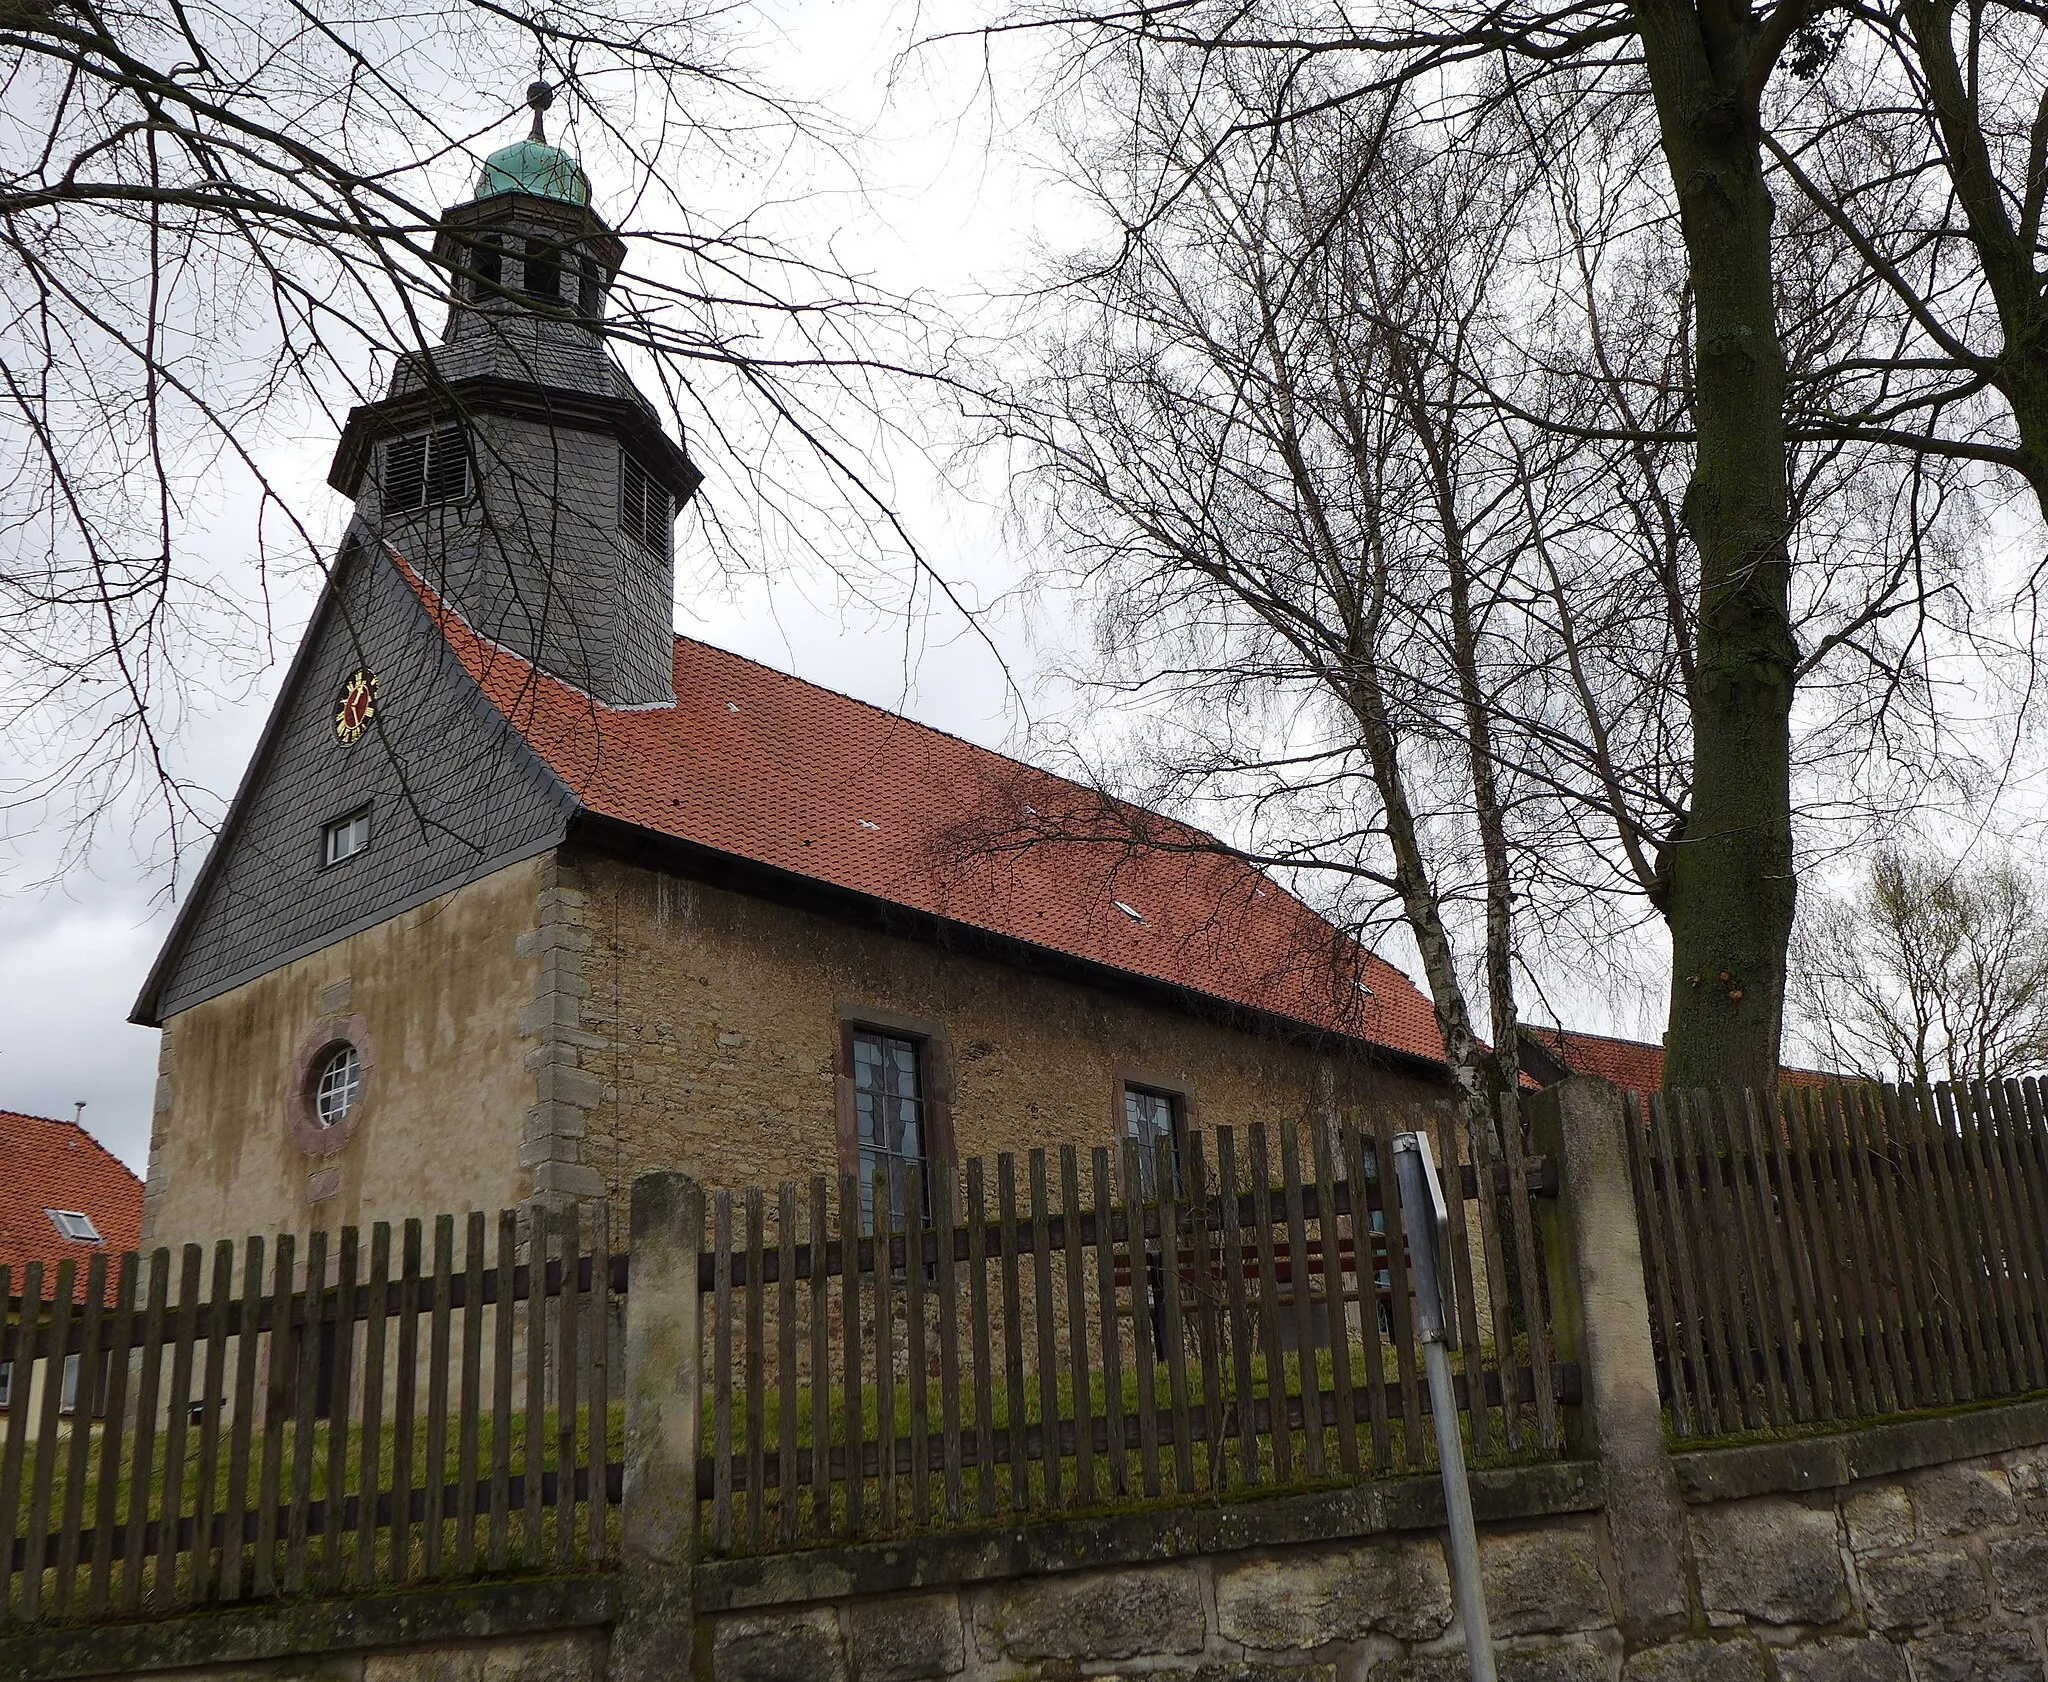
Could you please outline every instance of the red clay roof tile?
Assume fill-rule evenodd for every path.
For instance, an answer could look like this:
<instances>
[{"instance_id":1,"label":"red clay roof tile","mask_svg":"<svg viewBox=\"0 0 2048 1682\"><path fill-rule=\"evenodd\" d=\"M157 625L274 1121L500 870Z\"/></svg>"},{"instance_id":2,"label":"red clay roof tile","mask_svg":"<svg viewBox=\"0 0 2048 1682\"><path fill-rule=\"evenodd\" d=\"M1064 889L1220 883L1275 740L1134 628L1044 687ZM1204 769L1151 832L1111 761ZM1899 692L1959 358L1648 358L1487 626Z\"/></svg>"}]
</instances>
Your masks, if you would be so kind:
<instances>
[{"instance_id":1,"label":"red clay roof tile","mask_svg":"<svg viewBox=\"0 0 2048 1682\"><path fill-rule=\"evenodd\" d=\"M475 633L402 559L394 556L465 668L589 812L1155 981L1441 1063L1443 1050L1430 1004L1401 972L1365 950L1268 877L1206 835L913 721L683 636L675 639L675 707L608 708Z\"/></svg>"},{"instance_id":2,"label":"red clay roof tile","mask_svg":"<svg viewBox=\"0 0 2048 1682\"><path fill-rule=\"evenodd\" d=\"M81 1293L87 1261L102 1250L112 1256L139 1246L141 1240L143 1184L123 1163L76 1123L0 1110L0 1264L12 1268L11 1294L21 1294L23 1266L41 1260L53 1283L56 1264L67 1258L78 1261ZM100 1245L62 1238L47 1212L51 1209L79 1211L89 1216L105 1242Z\"/></svg>"},{"instance_id":3,"label":"red clay roof tile","mask_svg":"<svg viewBox=\"0 0 2048 1682\"><path fill-rule=\"evenodd\" d=\"M1576 1073L1600 1076L1627 1090L1646 1094L1662 1088L1665 1052L1661 1045L1550 1027L1523 1024L1523 1032L1546 1047ZM1787 1066L1781 1069L1781 1078L1794 1087L1821 1087L1830 1078L1819 1072Z\"/></svg>"}]
</instances>

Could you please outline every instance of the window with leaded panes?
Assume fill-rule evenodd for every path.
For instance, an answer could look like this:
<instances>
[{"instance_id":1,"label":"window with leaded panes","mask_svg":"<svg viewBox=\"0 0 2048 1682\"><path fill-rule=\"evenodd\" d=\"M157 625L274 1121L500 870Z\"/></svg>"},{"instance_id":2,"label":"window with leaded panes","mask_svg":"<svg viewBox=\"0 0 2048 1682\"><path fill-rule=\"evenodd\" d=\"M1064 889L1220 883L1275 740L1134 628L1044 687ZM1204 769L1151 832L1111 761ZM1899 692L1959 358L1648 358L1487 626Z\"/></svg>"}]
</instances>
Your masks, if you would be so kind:
<instances>
[{"instance_id":1,"label":"window with leaded panes","mask_svg":"<svg viewBox=\"0 0 2048 1682\"><path fill-rule=\"evenodd\" d=\"M1158 1141L1166 1141L1176 1183L1180 1174L1181 1096L1172 1092L1126 1083L1123 1090L1125 1136L1137 1146L1141 1195L1149 1201L1158 1195L1157 1180Z\"/></svg>"},{"instance_id":2,"label":"window with leaded panes","mask_svg":"<svg viewBox=\"0 0 2048 1682\"><path fill-rule=\"evenodd\" d=\"M864 1232L875 1232L875 1202L878 1179L885 1183L891 1230L901 1228L905 1221L908 1167L924 1165L927 1140L925 1077L921 1044L916 1040L858 1028L851 1033L852 1073L859 1156L861 1224Z\"/></svg>"}]
</instances>

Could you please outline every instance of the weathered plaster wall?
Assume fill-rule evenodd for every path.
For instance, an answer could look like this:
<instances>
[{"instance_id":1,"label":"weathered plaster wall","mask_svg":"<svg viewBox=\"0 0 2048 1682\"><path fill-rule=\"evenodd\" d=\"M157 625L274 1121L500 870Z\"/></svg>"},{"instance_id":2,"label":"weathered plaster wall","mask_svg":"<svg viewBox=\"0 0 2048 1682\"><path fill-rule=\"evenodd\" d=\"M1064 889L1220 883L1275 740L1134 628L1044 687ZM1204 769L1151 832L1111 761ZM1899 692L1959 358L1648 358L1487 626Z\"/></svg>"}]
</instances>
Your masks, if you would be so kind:
<instances>
[{"instance_id":1,"label":"weathered plaster wall","mask_svg":"<svg viewBox=\"0 0 2048 1682\"><path fill-rule=\"evenodd\" d=\"M178 1014L169 1021L146 1207L151 1245L350 1225L511 1204L530 1194L529 1172L519 1163L522 1120L535 1101L520 1015L538 995L542 963L532 940L548 857L512 865ZM309 1153L293 1138L290 1078L296 1058L317 1022L338 1015L361 1017L373 1057L359 1120L343 1148L329 1157Z\"/></svg>"},{"instance_id":2,"label":"weathered plaster wall","mask_svg":"<svg viewBox=\"0 0 2048 1682\"><path fill-rule=\"evenodd\" d=\"M638 1171L679 1167L711 1186L738 1186L840 1170L836 1139L843 1120L836 1070L842 1016L931 1030L933 1075L946 1092L959 1157L1038 1145L1112 1143L1122 1077L1186 1090L1195 1125L1237 1124L1442 1095L1442 1088L1387 1069L1210 1022L1158 1004L871 930L598 857L577 866L584 889L580 1069L604 1095L582 1115L584 1160L620 1198Z\"/></svg>"}]
</instances>

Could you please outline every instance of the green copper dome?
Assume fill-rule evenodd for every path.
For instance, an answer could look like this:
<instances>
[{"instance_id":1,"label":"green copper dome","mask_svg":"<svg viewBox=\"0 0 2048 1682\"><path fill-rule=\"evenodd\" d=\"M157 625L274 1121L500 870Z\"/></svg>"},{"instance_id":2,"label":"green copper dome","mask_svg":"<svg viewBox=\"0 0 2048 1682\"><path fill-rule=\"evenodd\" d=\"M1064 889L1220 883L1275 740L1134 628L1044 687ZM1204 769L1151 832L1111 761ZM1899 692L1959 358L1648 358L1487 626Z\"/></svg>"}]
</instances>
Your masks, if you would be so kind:
<instances>
[{"instance_id":1,"label":"green copper dome","mask_svg":"<svg viewBox=\"0 0 2048 1682\"><path fill-rule=\"evenodd\" d=\"M534 114L529 138L500 149L486 159L473 193L477 199L513 192L522 192L588 207L591 200L590 181L575 158L546 141L543 114L553 104L554 90L546 81L535 81L527 91L526 102Z\"/></svg>"},{"instance_id":2,"label":"green copper dome","mask_svg":"<svg viewBox=\"0 0 2048 1682\"><path fill-rule=\"evenodd\" d=\"M473 194L477 199L510 192L522 192L588 207L591 199L590 181L578 162L567 153L546 142L526 139L493 152L484 163Z\"/></svg>"}]
</instances>

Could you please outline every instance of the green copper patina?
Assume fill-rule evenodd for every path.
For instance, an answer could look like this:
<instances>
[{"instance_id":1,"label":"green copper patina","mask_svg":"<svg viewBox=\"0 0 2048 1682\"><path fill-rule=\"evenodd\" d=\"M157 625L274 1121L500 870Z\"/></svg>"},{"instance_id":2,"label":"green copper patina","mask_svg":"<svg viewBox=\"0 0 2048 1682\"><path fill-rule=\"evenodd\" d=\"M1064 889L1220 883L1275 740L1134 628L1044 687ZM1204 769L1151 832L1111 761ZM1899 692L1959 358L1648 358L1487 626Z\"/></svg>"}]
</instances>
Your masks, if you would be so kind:
<instances>
[{"instance_id":1,"label":"green copper patina","mask_svg":"<svg viewBox=\"0 0 2048 1682\"><path fill-rule=\"evenodd\" d=\"M529 138L500 149L486 158L473 194L479 199L503 193L522 192L588 207L592 199L589 178L575 158L546 141L542 114L553 102L553 91L546 82L536 82L528 89L527 102L534 112L533 128Z\"/></svg>"}]
</instances>

